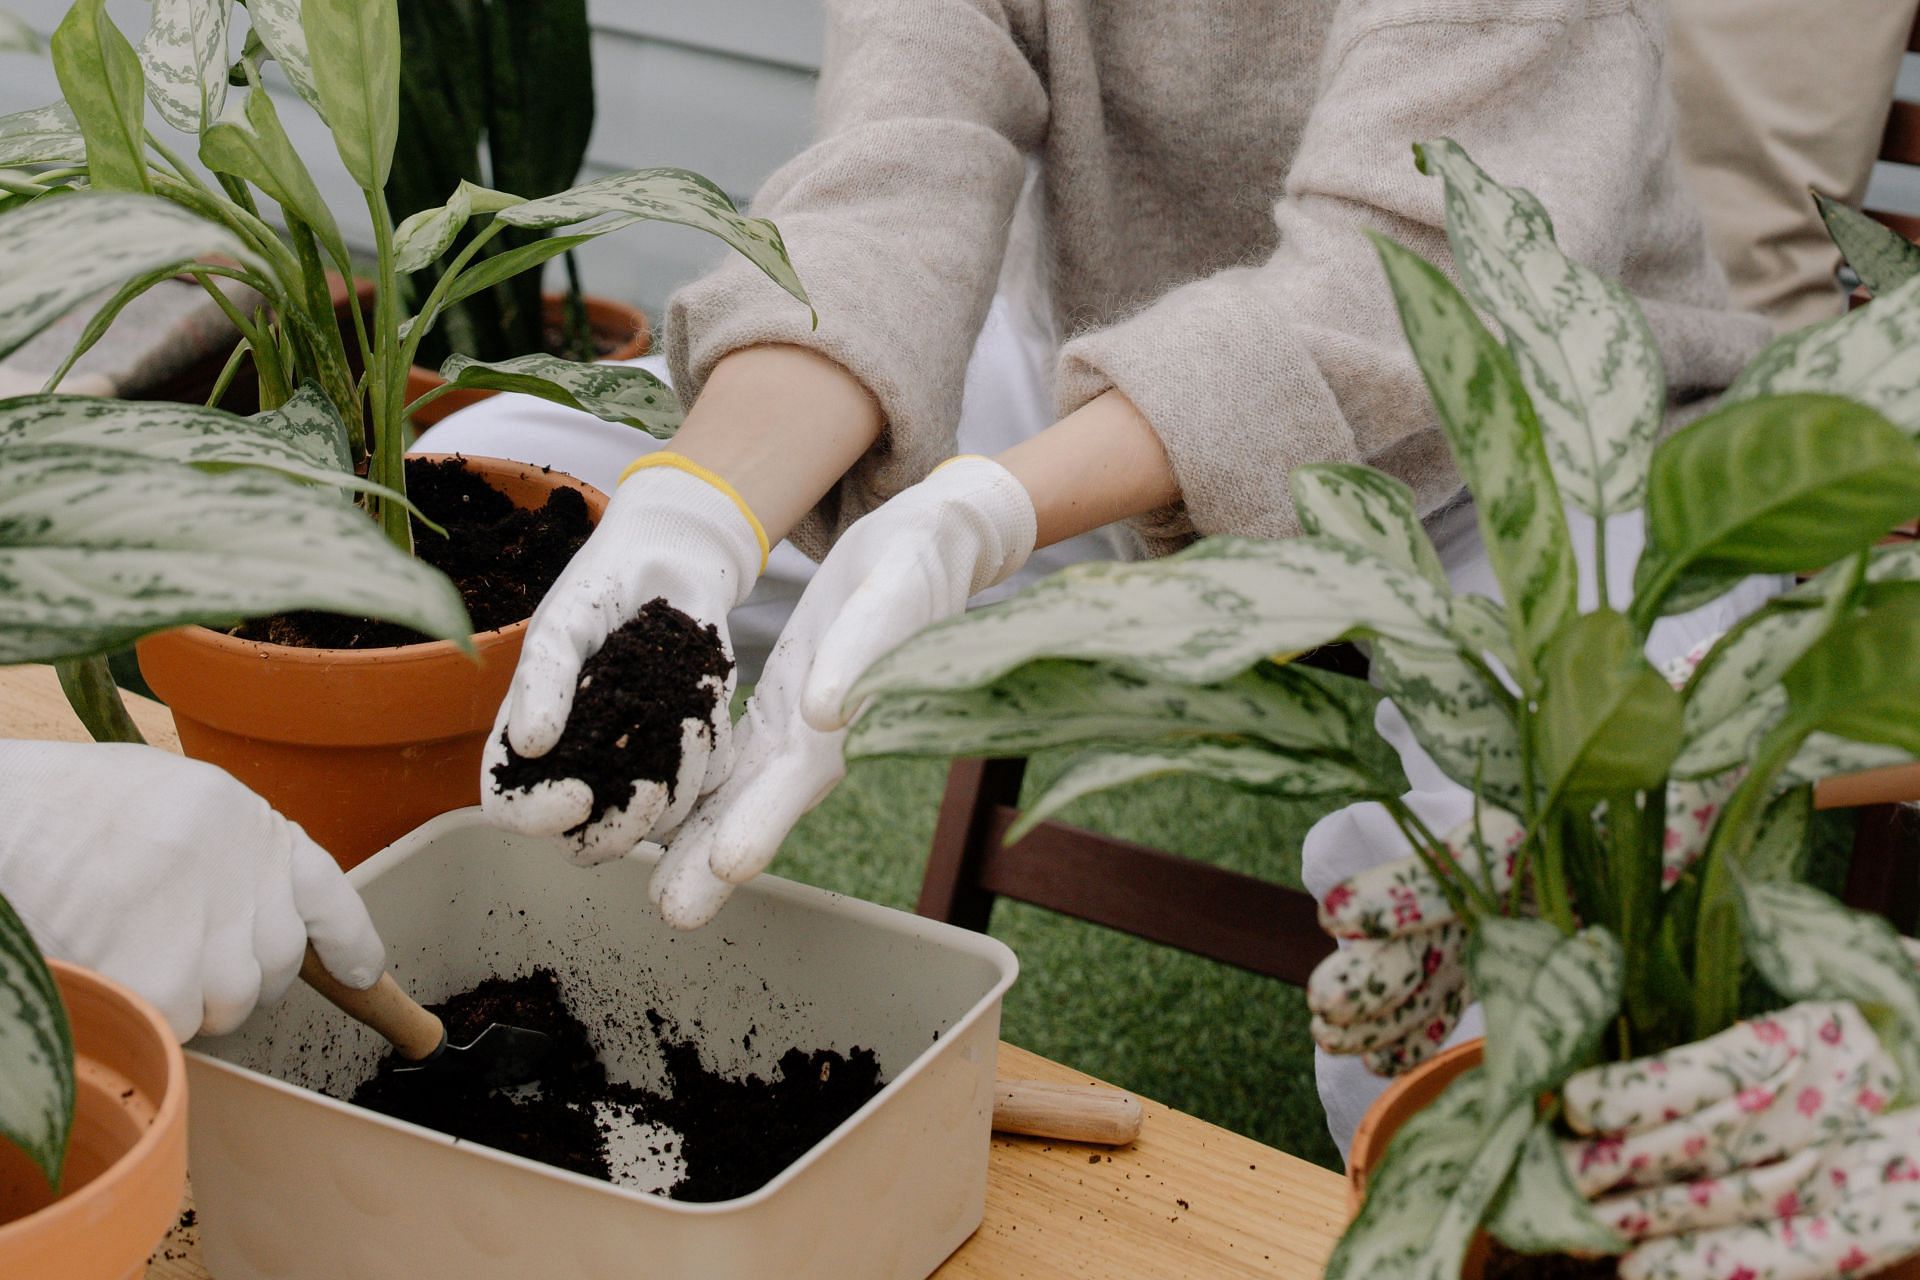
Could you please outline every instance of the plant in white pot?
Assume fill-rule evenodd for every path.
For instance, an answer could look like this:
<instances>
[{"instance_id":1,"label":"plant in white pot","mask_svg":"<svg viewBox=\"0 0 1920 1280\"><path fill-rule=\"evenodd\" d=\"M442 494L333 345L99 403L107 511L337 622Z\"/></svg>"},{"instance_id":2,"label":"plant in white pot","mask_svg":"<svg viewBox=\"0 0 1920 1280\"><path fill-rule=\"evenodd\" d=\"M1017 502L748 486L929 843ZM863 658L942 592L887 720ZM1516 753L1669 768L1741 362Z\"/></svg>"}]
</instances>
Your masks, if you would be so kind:
<instances>
[{"instance_id":1,"label":"plant in white pot","mask_svg":"<svg viewBox=\"0 0 1920 1280\"><path fill-rule=\"evenodd\" d=\"M402 70L396 0L252 0L249 32L236 62L230 53L232 0L166 0L136 52L96 0L77 0L49 44L64 100L0 119L0 167L35 167L29 178L7 178L0 228L0 357L83 302L112 291L83 331L75 356L96 342L130 298L182 273L203 284L242 334L221 383L250 360L263 406L334 418L347 443L342 468L362 478L356 499L398 549L414 552L414 509L407 497L406 418L452 388L499 388L538 394L662 436L675 429L680 409L667 387L641 370L575 363L538 353L486 364L455 356L442 369L448 383L407 404L406 377L414 353L448 306L603 234L643 221L675 222L711 233L745 255L799 300L805 297L773 225L742 215L712 183L680 169L619 173L538 200L461 183L445 202L394 225L384 195L395 147ZM432 814L476 799L480 748L515 662L523 626L502 617L478 640L479 665L449 648L395 643L343 653L191 630L153 640L141 654L148 680L174 707L186 750L224 765L350 863ZM376 244L374 314L338 326L327 274L353 275L349 247L260 78L272 61L324 125L365 202ZM132 733L101 664L89 659L64 671L82 717L99 738ZM553 490L585 487L529 467L468 461L518 507L538 506ZM465 231L468 235L411 317L402 313L402 277L433 262ZM164 121L197 138L199 167L166 147L147 126L148 100ZM483 258L488 247L514 229L565 231ZM458 556L460 542L429 533L422 554ZM34 405L0 402L0 423Z\"/></svg>"},{"instance_id":2,"label":"plant in white pot","mask_svg":"<svg viewBox=\"0 0 1920 1280\"><path fill-rule=\"evenodd\" d=\"M1393 1138L1329 1276L1453 1276L1482 1228L1521 1253L1623 1254L1622 1274L1683 1277L1851 1275L1920 1249L1920 1199L1901 1181L1920 1153L1920 981L1892 929L1800 883L1814 779L1920 755L1920 553L1876 543L1920 510L1919 276L1910 267L1866 310L1779 341L1759 356L1713 412L1660 441L1666 398L1656 347L1632 298L1563 255L1536 199L1493 182L1452 142L1419 148L1421 166L1445 181L1448 233L1465 293L1405 248L1376 241L1408 338L1476 512L1505 603L1450 590L1404 484L1362 466L1309 465L1291 477L1304 537L1278 543L1218 538L1153 564L1078 566L1002 603L934 627L875 664L852 695L873 699L851 733L849 754L1007 754L1066 744L1085 748L1021 817L1029 827L1079 797L1165 773L1191 773L1275 794L1382 802L1416 856L1355 878L1322 902L1322 921L1350 943L1315 975L1316 1035L1391 1072L1430 1054L1469 992L1486 1012L1485 1064L1463 1072ZM1368 647L1373 676L1441 770L1476 796L1476 815L1458 831L1433 833L1407 805L1352 682L1277 659L1342 639ZM1811 574L1670 674L1652 668L1641 649L1655 621L1715 598L1750 573ZM1567 513L1595 523L1639 509L1648 529L1631 599L1579 609Z\"/></svg>"}]
</instances>

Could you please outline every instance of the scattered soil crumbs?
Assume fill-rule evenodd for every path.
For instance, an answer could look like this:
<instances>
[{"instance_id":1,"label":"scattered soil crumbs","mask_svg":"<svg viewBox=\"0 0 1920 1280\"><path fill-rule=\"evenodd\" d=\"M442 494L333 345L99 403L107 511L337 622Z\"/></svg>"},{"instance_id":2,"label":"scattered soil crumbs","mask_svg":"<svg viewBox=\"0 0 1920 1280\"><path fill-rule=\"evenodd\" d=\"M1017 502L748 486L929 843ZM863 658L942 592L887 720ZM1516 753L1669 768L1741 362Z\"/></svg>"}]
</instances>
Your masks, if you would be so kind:
<instances>
[{"instance_id":1,"label":"scattered soil crumbs","mask_svg":"<svg viewBox=\"0 0 1920 1280\"><path fill-rule=\"evenodd\" d=\"M552 970L541 969L512 980L492 978L432 1009L446 1022L451 1043L466 1043L494 1021L543 1031L556 1042L537 1090L493 1091L449 1074L393 1072L403 1061L392 1055L352 1094L351 1103L474 1142L604 1180L612 1180L605 1126L652 1123L678 1131L686 1176L663 1194L679 1201L703 1202L731 1199L757 1190L806 1152L878 1092L884 1084L873 1051L787 1050L772 1078L728 1079L703 1065L695 1042L675 1038L671 1022L649 1010L648 1022L667 1063L668 1095L610 1081L579 1019L568 1009Z\"/></svg>"},{"instance_id":2,"label":"scattered soil crumbs","mask_svg":"<svg viewBox=\"0 0 1920 1280\"><path fill-rule=\"evenodd\" d=\"M678 777L682 752L682 723L691 718L706 727L732 668L713 624L703 625L658 597L644 606L636 617L610 635L600 651L584 663L569 720L556 746L543 757L522 757L507 746L506 759L494 767L494 777L502 790L528 790L539 782L576 777L589 785L594 803L582 828L629 803L635 781L648 780L666 784L670 797Z\"/></svg>"},{"instance_id":3,"label":"scattered soil crumbs","mask_svg":"<svg viewBox=\"0 0 1920 1280\"><path fill-rule=\"evenodd\" d=\"M417 557L448 575L461 592L477 632L503 627L527 618L593 529L585 499L571 487L554 490L540 509L523 509L457 461L408 460L408 495L419 509L448 532L443 538L414 518L413 529ZM365 649L419 643L429 638L403 625L302 610L246 623L234 633L245 638L301 647Z\"/></svg>"},{"instance_id":4,"label":"scattered soil crumbs","mask_svg":"<svg viewBox=\"0 0 1920 1280\"><path fill-rule=\"evenodd\" d=\"M1613 1280L1617 1275L1618 1259L1613 1257L1579 1258L1563 1254L1533 1255L1519 1253L1493 1240L1490 1245L1483 1274L1484 1280Z\"/></svg>"}]
</instances>

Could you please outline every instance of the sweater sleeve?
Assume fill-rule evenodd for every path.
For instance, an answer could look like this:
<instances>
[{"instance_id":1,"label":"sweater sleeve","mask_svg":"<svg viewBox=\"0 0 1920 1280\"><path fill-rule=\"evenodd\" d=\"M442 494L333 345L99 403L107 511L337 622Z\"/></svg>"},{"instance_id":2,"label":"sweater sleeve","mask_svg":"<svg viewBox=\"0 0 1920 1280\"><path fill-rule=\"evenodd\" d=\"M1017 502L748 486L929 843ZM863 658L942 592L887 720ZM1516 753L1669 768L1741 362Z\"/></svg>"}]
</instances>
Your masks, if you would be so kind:
<instances>
[{"instance_id":1,"label":"sweater sleeve","mask_svg":"<svg viewBox=\"0 0 1920 1280\"><path fill-rule=\"evenodd\" d=\"M669 303L665 338L676 387L691 402L721 357L747 346L777 342L810 348L842 365L879 400L886 424L882 438L790 536L801 549L818 558L851 521L919 479L951 452L968 355L988 309L1024 174L1024 153L1040 145L1047 122L1047 97L1036 69L1038 21L1022 19L1020 0L828 0L828 38L818 102L820 140L771 176L753 202L753 213L774 219L820 317L813 329L806 310L738 258L679 292Z\"/></svg>"},{"instance_id":2,"label":"sweater sleeve","mask_svg":"<svg viewBox=\"0 0 1920 1280\"><path fill-rule=\"evenodd\" d=\"M1181 488L1182 503L1139 522L1149 550L1164 553L1193 536L1224 532L1276 538L1298 532L1286 480L1293 467L1316 461L1367 461L1403 478L1429 513L1460 488L1377 260L1361 230L1376 228L1452 273L1444 231L1442 184L1415 171L1410 144L1445 136L1459 141L1496 180L1532 189L1553 216L1562 248L1603 275L1628 279L1648 245L1704 244L1691 205L1665 182L1671 131L1657 12L1650 23L1640 0L1343 0L1325 47L1316 101L1274 213L1279 239L1271 257L1180 286L1128 319L1073 339L1062 351L1059 390L1064 413L1115 387L1138 405L1165 445ZM1760 340L1759 322L1725 312L1723 297L1657 316L1664 347L1698 364L1701 348L1733 347L1728 364Z\"/></svg>"}]
</instances>

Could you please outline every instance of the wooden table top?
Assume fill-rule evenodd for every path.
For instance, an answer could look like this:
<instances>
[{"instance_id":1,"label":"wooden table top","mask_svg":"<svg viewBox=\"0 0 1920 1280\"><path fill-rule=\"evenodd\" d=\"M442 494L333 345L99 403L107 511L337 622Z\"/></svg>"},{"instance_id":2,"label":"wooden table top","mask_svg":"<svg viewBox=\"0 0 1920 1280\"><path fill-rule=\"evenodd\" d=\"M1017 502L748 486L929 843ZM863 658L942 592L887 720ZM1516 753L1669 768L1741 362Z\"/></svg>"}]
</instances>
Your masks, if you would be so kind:
<instances>
[{"instance_id":1,"label":"wooden table top","mask_svg":"<svg viewBox=\"0 0 1920 1280\"><path fill-rule=\"evenodd\" d=\"M1017 1277L1086 1277L1090 1280L1160 1277L1317 1277L1346 1219L1346 1184L1339 1175L1144 1098L1145 1124L1138 1142L1119 1150L996 1135L992 1141L985 1219L979 1230L936 1272L940 1280L1012 1280ZM85 736L47 667L0 668L0 737L81 740ZM212 1280L201 1263L194 1227L176 1229L153 1258L148 1280ZM1068 1082L1090 1080L1081 1073L1003 1042L998 1069L1003 1077ZM178 750L169 713L157 704L129 697L129 709L152 744Z\"/></svg>"}]
</instances>

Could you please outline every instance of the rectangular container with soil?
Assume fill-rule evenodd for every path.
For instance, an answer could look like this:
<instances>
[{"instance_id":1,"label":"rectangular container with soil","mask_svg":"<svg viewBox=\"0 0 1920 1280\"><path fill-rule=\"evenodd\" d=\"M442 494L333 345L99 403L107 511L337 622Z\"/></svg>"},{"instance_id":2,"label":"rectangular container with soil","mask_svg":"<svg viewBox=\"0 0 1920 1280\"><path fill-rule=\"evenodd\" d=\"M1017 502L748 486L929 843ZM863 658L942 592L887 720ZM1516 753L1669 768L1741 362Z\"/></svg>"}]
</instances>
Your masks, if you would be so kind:
<instances>
[{"instance_id":1,"label":"rectangular container with soil","mask_svg":"<svg viewBox=\"0 0 1920 1280\"><path fill-rule=\"evenodd\" d=\"M712 925L688 934L665 925L645 894L651 865L632 859L585 871L566 865L553 844L495 830L469 809L438 818L350 873L382 933L396 980L423 1001L441 1001L490 977L550 969L617 1084L670 1093L670 1045L692 1042L705 1067L722 1076L774 1076L787 1050L873 1051L885 1088L757 1191L709 1203L684 1203L501 1153L337 1101L371 1075L386 1046L303 987L229 1037L194 1043L190 1052L192 1157L205 1260L211 1272L290 1280L415 1280L424 1274L507 1280L542 1274L596 1280L654 1277L921 1280L973 1231L982 1217L1000 1001L1017 968L1010 952L989 938L766 876L741 889Z\"/></svg>"}]
</instances>

